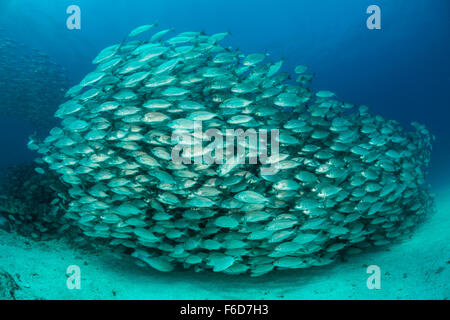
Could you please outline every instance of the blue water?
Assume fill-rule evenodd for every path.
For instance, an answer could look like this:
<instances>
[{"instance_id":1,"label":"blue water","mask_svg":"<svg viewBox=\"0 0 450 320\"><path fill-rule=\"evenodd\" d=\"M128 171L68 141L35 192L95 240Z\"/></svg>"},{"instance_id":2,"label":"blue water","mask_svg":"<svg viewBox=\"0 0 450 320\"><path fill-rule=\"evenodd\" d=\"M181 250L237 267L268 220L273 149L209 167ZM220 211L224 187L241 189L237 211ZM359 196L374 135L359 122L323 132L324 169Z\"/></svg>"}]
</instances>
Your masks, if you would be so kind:
<instances>
[{"instance_id":1,"label":"blue water","mask_svg":"<svg viewBox=\"0 0 450 320\"><path fill-rule=\"evenodd\" d=\"M369 105L373 113L401 122L405 127L414 120L424 124L436 138L433 147L429 181L436 188L450 185L450 0L318 0L314 1L298 0L80 0L0 0L0 26L9 38L48 54L52 60L66 68L71 82L75 85L89 72L93 70L92 60L103 47L118 43L135 27L159 21L160 29L173 28L178 32L203 30L208 34L229 31L233 34L223 43L247 53L268 52L272 60L287 59L282 70L292 72L296 64L306 65L315 76L311 87L316 90L329 90L335 92L340 100L360 105ZM7 166L33 159L37 155L26 148L27 137L37 129L25 120L1 116L0 121L0 173ZM81 8L81 30L68 30L66 26L66 8L73 3ZM366 26L366 8L374 3L381 8L381 30L369 30Z\"/></svg>"},{"instance_id":2,"label":"blue water","mask_svg":"<svg viewBox=\"0 0 450 320\"><path fill-rule=\"evenodd\" d=\"M2 0L0 6L0 25L11 38L49 54L52 60L66 67L74 84L93 69L90 60L104 47L121 41L133 27L158 21L162 28L173 28L177 31L203 30L209 33L231 31L233 35L225 42L247 53L268 51L273 59L285 58L284 71L290 71L298 64L305 64L317 75L313 82L313 88L333 90L344 101L371 106L373 112L406 124L417 120L425 124L436 137L432 159L431 181L436 185L442 183L443 173L447 173L450 159L450 131L448 127L450 111L450 4L447 0L381 1L366 0L356 1L352 0L336 1L332 0L308 1L280 0L276 1L194 0L187 1L161 0L144 1L106 0ZM6 132L7 137L8 152L0 161L0 165L15 163L18 157L28 159L35 156L23 147L26 135L34 130L27 124L5 123L1 120L2 133ZM71 3L81 7L82 30L67 30L66 25L66 9ZM381 30L369 30L366 26L366 7L376 3L381 9Z\"/></svg>"}]
</instances>

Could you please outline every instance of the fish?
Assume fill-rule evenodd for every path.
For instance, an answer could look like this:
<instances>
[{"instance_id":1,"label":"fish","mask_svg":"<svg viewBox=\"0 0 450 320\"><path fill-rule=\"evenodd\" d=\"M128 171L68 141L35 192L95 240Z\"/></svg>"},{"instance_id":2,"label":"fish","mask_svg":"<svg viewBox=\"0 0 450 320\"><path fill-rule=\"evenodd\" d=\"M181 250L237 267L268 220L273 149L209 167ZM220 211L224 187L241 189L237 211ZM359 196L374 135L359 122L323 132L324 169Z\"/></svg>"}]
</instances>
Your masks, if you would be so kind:
<instances>
[{"instance_id":1,"label":"fish","mask_svg":"<svg viewBox=\"0 0 450 320\"><path fill-rule=\"evenodd\" d=\"M147 25L143 25L136 28L131 31L128 36L130 37L134 37L145 32L146 32L155 27L157 27L157 23L153 23L155 24Z\"/></svg>"},{"instance_id":2,"label":"fish","mask_svg":"<svg viewBox=\"0 0 450 320\"><path fill-rule=\"evenodd\" d=\"M54 62L45 52L31 48L24 44L7 37L1 31L0 36L0 67L2 71L0 75L2 102L0 106L0 115L7 116L27 121L33 126L33 130L40 135L47 133L60 122L53 116L66 98L65 94L70 95L80 92L83 87L73 86L74 82L69 78L67 70L59 64ZM78 112L79 105L69 103L60 113L72 114ZM68 91L71 86L72 90Z\"/></svg>"}]
</instances>

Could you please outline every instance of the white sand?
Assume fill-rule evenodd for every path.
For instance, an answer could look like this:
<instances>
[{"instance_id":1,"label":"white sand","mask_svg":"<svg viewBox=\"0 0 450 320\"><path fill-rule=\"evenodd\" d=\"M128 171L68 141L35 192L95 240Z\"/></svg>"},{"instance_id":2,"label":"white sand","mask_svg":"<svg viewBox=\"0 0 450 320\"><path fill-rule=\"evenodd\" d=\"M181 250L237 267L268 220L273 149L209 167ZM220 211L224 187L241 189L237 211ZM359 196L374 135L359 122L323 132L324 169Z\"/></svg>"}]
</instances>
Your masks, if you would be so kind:
<instances>
[{"instance_id":1,"label":"white sand","mask_svg":"<svg viewBox=\"0 0 450 320\"><path fill-rule=\"evenodd\" d=\"M426 222L417 229L410 240L375 252L370 252L327 267L311 270L297 270L274 273L258 278L250 278L246 276L230 276L210 273L202 274L186 271L163 273L140 268L129 261L119 260L110 254L95 254L72 248L63 241L37 242L7 232L0 232L0 267L13 275L21 289L15 292L16 299L444 299L450 296L450 189L438 193L437 201L437 212ZM66 284L66 270L69 265L78 265L81 269L81 290L68 290ZM366 285L367 275L366 265L378 265L381 269L381 290L369 290Z\"/></svg>"}]
</instances>

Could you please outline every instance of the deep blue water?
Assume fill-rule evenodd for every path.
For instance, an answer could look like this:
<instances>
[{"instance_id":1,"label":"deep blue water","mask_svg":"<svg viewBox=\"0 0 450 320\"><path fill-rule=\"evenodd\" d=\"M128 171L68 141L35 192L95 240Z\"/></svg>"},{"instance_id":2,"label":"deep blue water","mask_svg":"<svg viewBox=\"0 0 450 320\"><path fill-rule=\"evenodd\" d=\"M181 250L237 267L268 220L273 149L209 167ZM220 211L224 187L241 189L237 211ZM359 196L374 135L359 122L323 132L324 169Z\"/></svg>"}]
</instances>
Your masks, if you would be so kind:
<instances>
[{"instance_id":1,"label":"deep blue water","mask_svg":"<svg viewBox=\"0 0 450 320\"><path fill-rule=\"evenodd\" d=\"M450 159L450 2L446 0L340 0L305 1L301 0L225 0L132 0L0 0L0 26L10 38L48 53L52 60L66 67L74 85L93 68L90 62L102 48L121 41L133 27L158 21L162 28L173 28L177 31L203 30L209 33L231 31L233 35L224 42L247 53L268 51L274 59L287 58L283 70L290 71L298 64L307 65L316 75L312 88L332 90L341 100L370 106L373 112L406 124L412 121L424 122L437 139L433 151L431 180L435 186L450 180L448 170ZM33 158L34 154L26 149L26 137L34 131L31 125L19 119L11 120L3 117L0 121L0 144L2 148L1 167ZM381 7L382 30L368 30L366 26L366 8L373 3ZM66 8L74 3L81 8L82 30L67 30L66 25Z\"/></svg>"}]
</instances>

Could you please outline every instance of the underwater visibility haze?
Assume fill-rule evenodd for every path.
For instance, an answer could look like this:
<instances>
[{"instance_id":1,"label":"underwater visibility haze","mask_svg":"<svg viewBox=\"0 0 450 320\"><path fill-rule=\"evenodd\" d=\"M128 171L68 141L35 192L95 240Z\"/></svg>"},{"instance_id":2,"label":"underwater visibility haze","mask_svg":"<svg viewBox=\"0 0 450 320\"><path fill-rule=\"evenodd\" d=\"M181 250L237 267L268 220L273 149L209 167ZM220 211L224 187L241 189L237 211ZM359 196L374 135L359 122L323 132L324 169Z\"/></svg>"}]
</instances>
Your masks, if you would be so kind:
<instances>
[{"instance_id":1,"label":"underwater visibility haze","mask_svg":"<svg viewBox=\"0 0 450 320\"><path fill-rule=\"evenodd\" d=\"M450 131L448 127L450 92L450 4L446 1L271 1L7 1L0 4L0 134L0 144L4 152L0 164L0 299L449 299Z\"/></svg>"}]
</instances>

